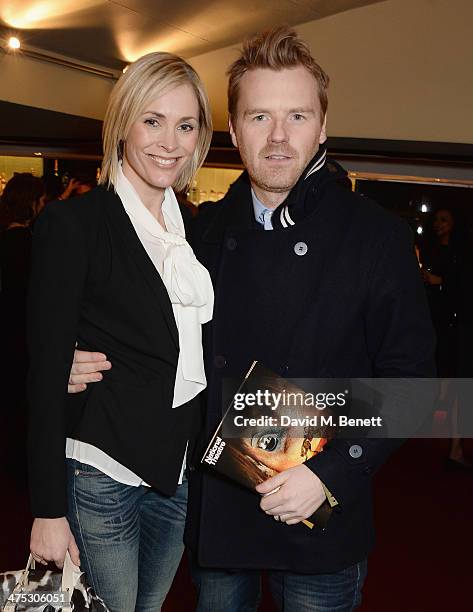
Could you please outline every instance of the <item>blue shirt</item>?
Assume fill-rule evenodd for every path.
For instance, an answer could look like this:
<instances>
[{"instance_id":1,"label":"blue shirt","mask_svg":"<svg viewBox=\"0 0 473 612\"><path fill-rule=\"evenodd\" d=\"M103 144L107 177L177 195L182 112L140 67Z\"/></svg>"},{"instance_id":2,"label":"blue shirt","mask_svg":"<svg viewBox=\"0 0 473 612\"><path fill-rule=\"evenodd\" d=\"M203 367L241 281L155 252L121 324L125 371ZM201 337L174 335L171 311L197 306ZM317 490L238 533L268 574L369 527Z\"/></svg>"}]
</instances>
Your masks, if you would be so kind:
<instances>
[{"instance_id":1,"label":"blue shirt","mask_svg":"<svg viewBox=\"0 0 473 612\"><path fill-rule=\"evenodd\" d=\"M257 197L253 189L251 189L251 192L253 204L255 218L257 222L264 226L264 230L271 230L273 229L271 221L271 217L274 211L265 207L262 203Z\"/></svg>"}]
</instances>

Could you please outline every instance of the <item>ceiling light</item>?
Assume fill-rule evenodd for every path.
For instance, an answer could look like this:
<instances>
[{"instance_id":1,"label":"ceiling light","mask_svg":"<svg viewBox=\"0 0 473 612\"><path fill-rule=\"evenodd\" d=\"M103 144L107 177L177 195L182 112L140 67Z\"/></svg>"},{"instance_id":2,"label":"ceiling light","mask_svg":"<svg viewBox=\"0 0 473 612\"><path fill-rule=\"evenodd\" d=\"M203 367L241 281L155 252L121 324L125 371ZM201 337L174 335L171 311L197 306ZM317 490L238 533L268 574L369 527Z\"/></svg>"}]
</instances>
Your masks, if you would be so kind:
<instances>
[{"instance_id":1,"label":"ceiling light","mask_svg":"<svg viewBox=\"0 0 473 612\"><path fill-rule=\"evenodd\" d=\"M8 41L8 45L10 49L18 49L21 47L21 43L19 39L16 37L10 37Z\"/></svg>"}]
</instances>

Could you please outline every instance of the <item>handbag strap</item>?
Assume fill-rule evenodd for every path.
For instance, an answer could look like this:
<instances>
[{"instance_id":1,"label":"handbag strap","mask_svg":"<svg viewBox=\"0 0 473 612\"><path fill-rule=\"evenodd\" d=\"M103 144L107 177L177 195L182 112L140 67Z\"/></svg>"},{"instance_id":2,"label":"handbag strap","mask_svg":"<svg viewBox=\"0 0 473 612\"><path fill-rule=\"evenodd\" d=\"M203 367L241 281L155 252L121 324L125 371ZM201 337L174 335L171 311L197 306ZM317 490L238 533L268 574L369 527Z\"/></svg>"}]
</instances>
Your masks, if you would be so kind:
<instances>
[{"instance_id":1,"label":"handbag strap","mask_svg":"<svg viewBox=\"0 0 473 612\"><path fill-rule=\"evenodd\" d=\"M19 587L22 588L28 584L29 572L31 570L35 570L36 567L34 558L33 557L30 553L26 567L24 570L22 575L15 590Z\"/></svg>"},{"instance_id":2,"label":"handbag strap","mask_svg":"<svg viewBox=\"0 0 473 612\"><path fill-rule=\"evenodd\" d=\"M20 592L25 588L28 583L28 578L30 569L35 569L35 561L30 553L26 567L23 571L21 576L10 595L14 595ZM3 612L15 612L16 608L16 603L14 599L6 602L3 608Z\"/></svg>"},{"instance_id":3,"label":"handbag strap","mask_svg":"<svg viewBox=\"0 0 473 612\"><path fill-rule=\"evenodd\" d=\"M82 573L83 573L78 566L76 566L72 561L69 552L67 551L65 556L63 569L62 574L61 591L69 591L69 599L72 595L72 592L74 589Z\"/></svg>"}]
</instances>

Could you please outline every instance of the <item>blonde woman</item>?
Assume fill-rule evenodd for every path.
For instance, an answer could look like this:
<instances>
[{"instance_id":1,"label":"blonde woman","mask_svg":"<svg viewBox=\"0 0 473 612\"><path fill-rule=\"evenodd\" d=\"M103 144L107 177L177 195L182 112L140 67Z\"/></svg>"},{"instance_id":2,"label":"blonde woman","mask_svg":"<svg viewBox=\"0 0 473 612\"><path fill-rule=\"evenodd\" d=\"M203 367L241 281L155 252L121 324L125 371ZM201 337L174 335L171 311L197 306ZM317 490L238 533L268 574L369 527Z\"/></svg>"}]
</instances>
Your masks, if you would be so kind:
<instances>
[{"instance_id":1,"label":"blonde woman","mask_svg":"<svg viewBox=\"0 0 473 612\"><path fill-rule=\"evenodd\" d=\"M151 53L134 62L115 85L104 120L104 159L98 188L79 198L49 204L35 226L29 315L31 364L30 379L30 490L34 522L31 535L31 552L40 563L52 560L61 567L67 550L86 573L91 584L113 612L151 611L160 610L182 555L187 495L185 468L199 421L198 395L206 386L202 357L201 326L212 317L213 294L209 273L197 261L186 240L183 219L173 189L183 190L206 157L211 137L211 118L206 94L197 73L182 59L167 53ZM113 364L100 385L92 386L83 393L67 396L68 378L76 342L79 349L104 352Z\"/></svg>"}]
</instances>

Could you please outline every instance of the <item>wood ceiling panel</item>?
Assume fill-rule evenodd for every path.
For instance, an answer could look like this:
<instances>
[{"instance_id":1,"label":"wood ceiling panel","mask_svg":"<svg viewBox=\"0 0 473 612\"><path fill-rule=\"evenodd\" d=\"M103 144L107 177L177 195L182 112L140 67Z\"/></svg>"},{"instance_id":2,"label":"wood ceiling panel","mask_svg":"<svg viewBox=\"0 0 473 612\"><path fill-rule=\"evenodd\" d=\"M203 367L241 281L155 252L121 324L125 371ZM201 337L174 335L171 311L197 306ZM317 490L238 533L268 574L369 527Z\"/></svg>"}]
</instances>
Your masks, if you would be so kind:
<instances>
[{"instance_id":1,"label":"wood ceiling panel","mask_svg":"<svg viewBox=\"0 0 473 612\"><path fill-rule=\"evenodd\" d=\"M218 43L221 47L239 40L248 33L267 28L273 25L284 23L294 24L316 18L316 14L309 6L295 4L292 0L279 0L275 2L269 2L262 0L238 0L238 2L224 1L214 2L206 0L195 1L189 0L181 0L178 6L173 6L172 3L153 0L123 0L124 6L160 20L201 38L209 43ZM203 52L211 50L209 46Z\"/></svg>"},{"instance_id":2,"label":"wood ceiling panel","mask_svg":"<svg viewBox=\"0 0 473 612\"><path fill-rule=\"evenodd\" d=\"M151 50L167 50L187 57L191 57L226 46L238 43L249 34L283 23L294 25L312 20L318 17L370 3L376 0L272 0L180 0L174 3L167 0L4 0L0 5L0 34L4 37L13 32L19 32L24 43L78 59L113 68L117 68Z\"/></svg>"}]
</instances>

